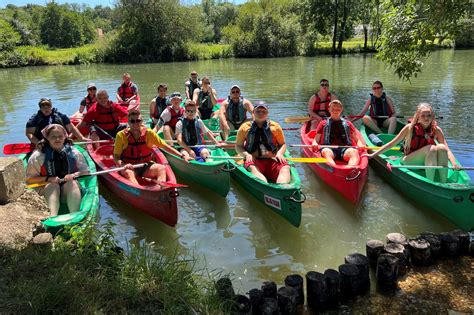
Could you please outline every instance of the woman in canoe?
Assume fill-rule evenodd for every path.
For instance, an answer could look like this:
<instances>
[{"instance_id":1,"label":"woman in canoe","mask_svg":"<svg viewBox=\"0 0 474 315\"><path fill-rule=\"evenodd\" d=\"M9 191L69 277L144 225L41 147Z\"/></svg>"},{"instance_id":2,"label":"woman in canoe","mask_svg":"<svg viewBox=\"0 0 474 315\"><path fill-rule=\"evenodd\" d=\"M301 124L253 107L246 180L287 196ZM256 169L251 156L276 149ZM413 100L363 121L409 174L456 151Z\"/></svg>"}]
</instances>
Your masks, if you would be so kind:
<instances>
[{"instance_id":1,"label":"woman in canoe","mask_svg":"<svg viewBox=\"0 0 474 315\"><path fill-rule=\"evenodd\" d=\"M384 152L404 139L404 143L403 147L404 155L402 159L403 164L408 165L448 166L448 159L451 163L453 168L457 169L460 167L456 162L455 158L448 146L442 130L437 124L434 112L431 105L427 103L420 103L418 106L411 122L404 127L395 138L383 146L377 151L367 156L371 159ZM447 182L447 169L439 169L440 182ZM426 177L432 181L434 180L436 169L426 169Z\"/></svg>"},{"instance_id":2,"label":"woman in canoe","mask_svg":"<svg viewBox=\"0 0 474 315\"><path fill-rule=\"evenodd\" d=\"M186 156L194 159L199 162L205 162L210 153L208 149L202 146L204 143L204 137L206 136L214 142L218 147L220 144L213 134L205 125L201 119L197 115L197 107L195 102L191 100L187 100L185 106L185 115L180 119L176 125L176 136L178 143L182 148L181 153Z\"/></svg>"},{"instance_id":3,"label":"woman in canoe","mask_svg":"<svg viewBox=\"0 0 474 315\"><path fill-rule=\"evenodd\" d=\"M335 165L335 160L339 160L347 162L349 166L358 166L360 157L357 148L352 148L348 146L363 146L363 140L359 138L358 134L353 124L341 117L343 110L343 104L338 100L334 100L329 103L329 109L330 117L320 122L316 129L316 133L312 143L313 151L321 150L321 155L328 160L327 164L331 165ZM320 144L330 146L340 146L335 148L327 147L320 148Z\"/></svg>"},{"instance_id":4,"label":"woman in canoe","mask_svg":"<svg viewBox=\"0 0 474 315\"><path fill-rule=\"evenodd\" d=\"M65 128L58 124L52 124L43 129L43 138L44 145L41 151L34 151L28 161L26 173L27 183L30 184L44 182L48 183L43 188L39 189L39 193L44 195L52 216L58 215L61 200L66 202L70 212L75 212L79 210L81 202L81 189L80 185L74 178L80 175L87 174L89 171L87 164L82 154L77 151L72 145L72 141L67 136L67 132Z\"/></svg>"},{"instance_id":5,"label":"woman in canoe","mask_svg":"<svg viewBox=\"0 0 474 315\"><path fill-rule=\"evenodd\" d=\"M95 84L96 83L89 83L87 86L87 92L88 94L81 100L80 105L79 112L81 115L84 111L85 108L86 112L87 112L92 105L97 102L97 88Z\"/></svg>"},{"instance_id":6,"label":"woman in canoe","mask_svg":"<svg viewBox=\"0 0 474 315\"><path fill-rule=\"evenodd\" d=\"M173 154L180 156L187 161L186 157L175 149L166 144L152 129L148 128L142 124L143 120L139 111L135 110L131 110L128 115L128 121L129 127L117 133L114 148L113 156L117 167L125 166L125 170L120 173L135 185L139 185L137 177L143 177L155 180L158 184L166 181L166 169L164 165L159 164L152 162L152 155L153 147L163 148ZM133 164L148 163L143 168L134 169Z\"/></svg>"}]
</instances>

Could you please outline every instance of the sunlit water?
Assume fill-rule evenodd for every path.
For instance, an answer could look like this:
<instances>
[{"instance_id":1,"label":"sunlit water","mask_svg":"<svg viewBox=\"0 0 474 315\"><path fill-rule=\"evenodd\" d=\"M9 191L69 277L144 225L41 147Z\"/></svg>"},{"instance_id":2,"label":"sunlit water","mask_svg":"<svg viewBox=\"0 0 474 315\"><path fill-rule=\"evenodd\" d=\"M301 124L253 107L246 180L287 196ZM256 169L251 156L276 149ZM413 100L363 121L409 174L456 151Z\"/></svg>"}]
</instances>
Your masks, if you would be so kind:
<instances>
[{"instance_id":1,"label":"sunlit water","mask_svg":"<svg viewBox=\"0 0 474 315\"><path fill-rule=\"evenodd\" d=\"M439 121L456 156L465 165L474 165L473 127L474 75L472 71L473 51L440 51L431 56L421 74L410 83L400 81L387 66L370 56L355 55L336 58L331 57L266 59L233 59L210 61L156 64L36 67L0 70L0 144L19 142L25 142L24 129L26 121L38 108L37 104L40 97L51 97L55 106L67 114L75 113L88 82L92 82L114 94L123 72L131 72L133 81L138 84L142 100L150 101L154 96L158 82L168 82L170 93L175 90L184 92L184 82L191 70L197 70L200 75L208 74L219 97L225 97L232 83L240 85L243 94L252 101L263 100L270 104L270 116L284 127L295 127L299 125L282 123L285 117L302 115L306 113L307 101L323 77L330 80L331 90L345 103L345 113L358 113L367 98L373 81L379 78L384 84L385 90L394 100L398 113L410 115L419 102L430 102L444 119ZM425 230L438 232L454 229L453 225L443 218L414 204L395 190L370 169L364 198L359 206L353 206L327 187L303 164L298 164L297 168L302 180L303 190L308 198L303 207L302 226L295 228L257 202L244 190L233 182L229 196L223 198L191 183L190 188L180 190L179 205L179 220L176 228L170 228L146 215L119 204L102 186L100 221L112 220L117 224L116 229L122 245L128 240L135 242L155 242L162 253L169 254L177 249L184 252L193 251L200 259L200 266L206 266L208 270L230 272L235 276L234 284L243 290L258 286L262 280L269 279L281 283L287 274L334 268L343 262L343 257L350 252L365 252L365 240L373 238L383 239L386 234L394 231L414 235ZM298 132L286 131L287 144L299 143ZM298 149L290 148L294 157L300 154Z\"/></svg>"}]
</instances>

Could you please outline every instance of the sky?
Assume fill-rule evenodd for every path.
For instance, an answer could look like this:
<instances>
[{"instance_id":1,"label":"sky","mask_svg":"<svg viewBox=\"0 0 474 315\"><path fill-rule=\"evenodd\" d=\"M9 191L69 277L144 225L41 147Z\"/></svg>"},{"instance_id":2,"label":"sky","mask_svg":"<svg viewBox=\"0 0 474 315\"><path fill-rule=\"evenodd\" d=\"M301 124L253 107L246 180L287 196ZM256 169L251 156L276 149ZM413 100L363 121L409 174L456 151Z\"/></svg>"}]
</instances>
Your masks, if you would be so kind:
<instances>
[{"instance_id":1,"label":"sky","mask_svg":"<svg viewBox=\"0 0 474 315\"><path fill-rule=\"evenodd\" d=\"M93 7L97 5L108 6L113 6L115 0L55 0L55 2L59 4L70 3L77 3L81 4L83 3ZM12 4L18 6L23 6L30 3L31 4L45 5L52 0L0 0L0 7L3 8L7 6L5 5ZM181 0L181 3L188 4L194 4L202 2L198 0ZM236 4L242 4L248 0L229 0L229 2Z\"/></svg>"}]
</instances>

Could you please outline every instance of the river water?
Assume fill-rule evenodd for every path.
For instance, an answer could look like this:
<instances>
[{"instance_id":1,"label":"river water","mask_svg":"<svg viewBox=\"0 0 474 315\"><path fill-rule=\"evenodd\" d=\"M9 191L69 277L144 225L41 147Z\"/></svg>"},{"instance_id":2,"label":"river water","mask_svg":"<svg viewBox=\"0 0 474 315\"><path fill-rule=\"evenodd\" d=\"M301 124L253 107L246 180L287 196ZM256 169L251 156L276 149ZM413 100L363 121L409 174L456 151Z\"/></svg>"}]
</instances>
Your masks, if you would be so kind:
<instances>
[{"instance_id":1,"label":"river water","mask_svg":"<svg viewBox=\"0 0 474 315\"><path fill-rule=\"evenodd\" d=\"M27 119L36 111L39 98L48 96L60 111L72 115L78 108L89 81L114 94L123 72L129 72L139 87L142 101L148 101L154 98L158 82L168 82L170 93L175 90L184 92L184 82L192 69L201 75L208 74L219 97L225 97L232 83L240 85L243 95L252 101L263 100L270 104L270 117L286 127L295 127L299 125L282 123L285 117L305 115L308 97L319 87L319 80L324 77L330 80L330 89L345 103L345 113L357 114L370 94L371 83L377 79L383 82L386 91L394 100L398 114L411 115L419 102L431 102L439 115L444 117L439 123L446 135L451 148L463 165L474 165L473 122L474 88L474 74L472 70L473 50L459 51L444 50L434 53L426 63L422 73L410 83L400 81L390 68L370 55L351 55L335 58L324 56L312 58L301 57L274 59L232 59L208 61L153 64L125 65L55 66L0 70L0 145L17 142L25 142L24 129ZM132 242L155 242L160 252L167 255L177 250L198 256L200 266L213 273L232 273L236 287L244 291L257 286L264 280L273 280L280 284L288 273L303 274L311 270L322 271L326 268L335 268L342 263L345 255L352 252L365 252L366 239L383 239L388 232L400 232L413 235L426 230L439 232L456 228L445 219L413 203L393 189L370 169L365 195L358 206L351 205L327 187L303 164L298 164L297 168L302 180L302 189L309 199L304 203L301 228L295 228L258 203L246 192L233 182L229 196L224 198L193 185L180 191L178 225L173 229L116 201L102 186L100 221L113 220L121 243ZM298 131L286 131L287 144L299 143ZM299 150L291 147L292 156L300 156Z\"/></svg>"}]
</instances>

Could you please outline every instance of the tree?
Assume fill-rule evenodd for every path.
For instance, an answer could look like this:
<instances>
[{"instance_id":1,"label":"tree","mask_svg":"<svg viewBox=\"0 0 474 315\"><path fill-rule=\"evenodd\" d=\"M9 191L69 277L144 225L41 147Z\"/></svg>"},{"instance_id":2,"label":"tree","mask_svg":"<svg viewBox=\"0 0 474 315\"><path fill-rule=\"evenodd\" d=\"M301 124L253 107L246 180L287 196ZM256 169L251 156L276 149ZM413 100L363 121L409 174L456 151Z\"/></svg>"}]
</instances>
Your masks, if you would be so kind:
<instances>
[{"instance_id":1,"label":"tree","mask_svg":"<svg viewBox=\"0 0 474 315\"><path fill-rule=\"evenodd\" d=\"M60 37L57 32L61 30L62 14L62 10L58 4L52 2L47 5L42 19L40 28L41 40L43 43L48 45L52 47L61 47L60 42L61 41Z\"/></svg>"},{"instance_id":2,"label":"tree","mask_svg":"<svg viewBox=\"0 0 474 315\"><path fill-rule=\"evenodd\" d=\"M409 80L413 76L417 76L423 66L423 62L433 49L433 42L440 37L454 36L458 33L462 26L462 17L465 16L469 8L469 0L425 0L421 1L411 0L403 0L393 1L385 0L383 4L384 14L382 20L383 30L378 56L382 60L389 63L394 69L396 74L402 79Z\"/></svg>"}]
</instances>

